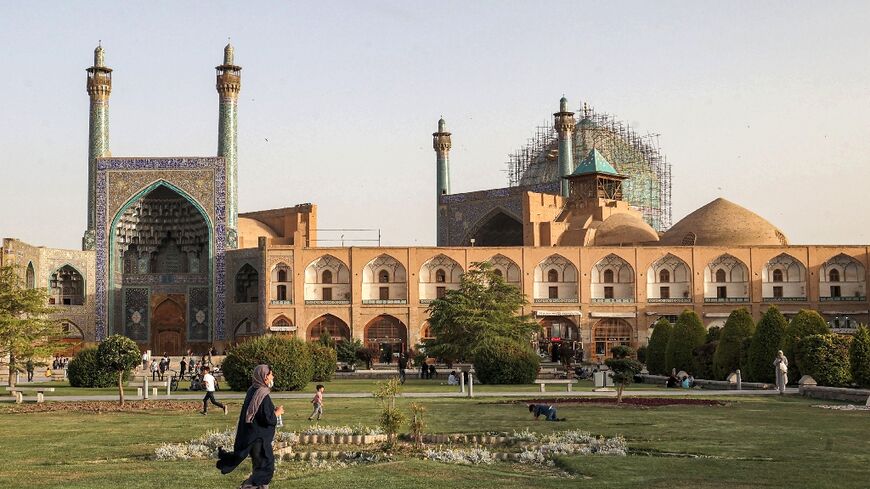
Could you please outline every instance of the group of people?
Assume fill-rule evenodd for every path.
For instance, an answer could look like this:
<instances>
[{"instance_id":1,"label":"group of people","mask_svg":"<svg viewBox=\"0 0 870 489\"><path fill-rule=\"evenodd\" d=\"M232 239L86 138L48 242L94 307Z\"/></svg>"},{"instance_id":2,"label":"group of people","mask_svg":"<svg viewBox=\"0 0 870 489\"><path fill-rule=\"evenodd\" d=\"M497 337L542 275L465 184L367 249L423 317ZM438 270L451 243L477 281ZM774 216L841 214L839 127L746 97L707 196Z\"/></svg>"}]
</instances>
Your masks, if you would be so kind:
<instances>
[{"instance_id":1,"label":"group of people","mask_svg":"<svg viewBox=\"0 0 870 489\"><path fill-rule=\"evenodd\" d=\"M679 375L676 373L676 369L672 369L672 371L668 378L666 382L666 387L671 388L676 388L680 387L688 389L689 388L693 388L695 385L695 380L693 376L688 373L684 373L684 375Z\"/></svg>"},{"instance_id":2,"label":"group of people","mask_svg":"<svg viewBox=\"0 0 870 489\"><path fill-rule=\"evenodd\" d=\"M66 369L69 363L70 359L67 357L59 356L55 356L52 363L52 370Z\"/></svg>"}]
</instances>

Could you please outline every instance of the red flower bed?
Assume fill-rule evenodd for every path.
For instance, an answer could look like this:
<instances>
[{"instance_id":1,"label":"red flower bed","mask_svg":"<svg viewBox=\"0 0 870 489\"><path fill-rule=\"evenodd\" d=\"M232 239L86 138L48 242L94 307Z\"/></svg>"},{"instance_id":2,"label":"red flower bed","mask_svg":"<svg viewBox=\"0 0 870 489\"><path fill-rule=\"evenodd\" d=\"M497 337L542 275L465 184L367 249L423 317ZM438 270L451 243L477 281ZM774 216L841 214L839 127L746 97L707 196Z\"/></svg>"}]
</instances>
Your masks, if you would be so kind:
<instances>
[{"instance_id":1,"label":"red flower bed","mask_svg":"<svg viewBox=\"0 0 870 489\"><path fill-rule=\"evenodd\" d=\"M143 401L137 400L127 402L124 406L120 406L116 401L89 401L29 403L14 405L3 412L10 413L71 412L107 413L114 412L136 412L156 410L163 411L187 411L196 412L202 410L202 403L193 401L177 401L155 400Z\"/></svg>"},{"instance_id":2,"label":"red flower bed","mask_svg":"<svg viewBox=\"0 0 870 489\"><path fill-rule=\"evenodd\" d=\"M718 400L698 399L679 397L624 397L621 404L626 405L644 407L655 407L675 405L718 406L723 406L727 403ZM597 404L616 405L616 398L606 397L587 397L583 398L555 398L533 399L507 401L510 403L523 404L555 404L564 405Z\"/></svg>"}]
</instances>

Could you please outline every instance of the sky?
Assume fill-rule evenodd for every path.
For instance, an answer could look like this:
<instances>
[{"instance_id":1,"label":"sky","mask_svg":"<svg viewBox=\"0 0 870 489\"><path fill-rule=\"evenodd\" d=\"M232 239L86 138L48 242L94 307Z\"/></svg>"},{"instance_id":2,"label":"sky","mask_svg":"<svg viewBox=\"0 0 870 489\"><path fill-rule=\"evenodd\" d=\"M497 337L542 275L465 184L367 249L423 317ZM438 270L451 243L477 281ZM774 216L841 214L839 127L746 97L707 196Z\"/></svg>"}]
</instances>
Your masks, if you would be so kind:
<instances>
[{"instance_id":1,"label":"sky","mask_svg":"<svg viewBox=\"0 0 870 489\"><path fill-rule=\"evenodd\" d=\"M93 63L93 50L101 40L109 67L114 68L110 112L110 146L113 156L211 156L216 154L218 101L213 79L228 37L235 48L235 62L243 67L239 114L239 208L241 212L311 203L318 205L318 228L380 229L384 245L435 245L435 157L430 136L442 114L453 134L451 185L454 193L506 186L506 156L524 144L537 126L551 119L564 93L573 109L585 102L632 124L639 132L659 134L659 144L673 166L673 222L719 196L757 212L783 230L793 244L870 244L870 41L870 2L696 2L486 1L210 2L0 1L0 54L5 66L0 87L0 235L50 247L78 248L86 225L88 116L85 69ZM372 238L376 233L347 233L345 238Z\"/></svg>"}]
</instances>

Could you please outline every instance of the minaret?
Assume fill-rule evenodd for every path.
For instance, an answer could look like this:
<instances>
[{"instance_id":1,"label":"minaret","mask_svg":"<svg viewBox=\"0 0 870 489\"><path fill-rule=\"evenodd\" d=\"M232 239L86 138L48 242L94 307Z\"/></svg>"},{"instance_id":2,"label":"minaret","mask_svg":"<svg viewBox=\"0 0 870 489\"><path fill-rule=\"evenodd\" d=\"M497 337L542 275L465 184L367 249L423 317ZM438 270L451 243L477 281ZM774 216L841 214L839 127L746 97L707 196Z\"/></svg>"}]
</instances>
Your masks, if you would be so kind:
<instances>
[{"instance_id":1,"label":"minaret","mask_svg":"<svg viewBox=\"0 0 870 489\"><path fill-rule=\"evenodd\" d=\"M449 152L451 148L451 133L447 132L446 123L442 117L438 122L438 132L433 133L433 148L436 153L437 183L437 199L440 200L440 195L448 195L450 191L449 158Z\"/></svg>"},{"instance_id":2,"label":"minaret","mask_svg":"<svg viewBox=\"0 0 870 489\"><path fill-rule=\"evenodd\" d=\"M559 170L561 179L561 195L566 198L570 196L570 186L568 181L564 178L572 174L574 170L573 159L573 132L575 128L575 124L574 113L568 111L568 106L567 99L563 96L560 101L560 111L554 114L554 127L557 131L559 144L558 155Z\"/></svg>"},{"instance_id":3,"label":"minaret","mask_svg":"<svg viewBox=\"0 0 870 489\"><path fill-rule=\"evenodd\" d=\"M87 228L82 241L82 250L95 250L96 186L96 158L110 155L109 144L109 100L112 84L112 70L104 65L104 50L99 44L94 53L94 65L87 69L87 80L86 87L90 98L89 129L88 180Z\"/></svg>"},{"instance_id":4,"label":"minaret","mask_svg":"<svg viewBox=\"0 0 870 489\"><path fill-rule=\"evenodd\" d=\"M227 44L224 50L224 61L222 65L216 67L216 86L219 96L218 152L218 156L225 157L226 182L227 246L232 249L237 247L238 194L237 139L237 125L238 97L240 90L240 75L241 67L233 64L234 49L231 45Z\"/></svg>"}]
</instances>

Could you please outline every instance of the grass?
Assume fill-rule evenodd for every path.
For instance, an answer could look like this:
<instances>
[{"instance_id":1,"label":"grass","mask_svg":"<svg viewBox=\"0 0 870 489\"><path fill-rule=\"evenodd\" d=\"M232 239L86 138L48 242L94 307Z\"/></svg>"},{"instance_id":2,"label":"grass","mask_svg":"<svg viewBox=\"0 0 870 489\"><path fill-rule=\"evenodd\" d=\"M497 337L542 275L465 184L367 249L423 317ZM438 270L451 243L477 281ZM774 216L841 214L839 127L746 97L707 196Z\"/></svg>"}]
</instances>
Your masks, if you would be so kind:
<instances>
[{"instance_id":1,"label":"grass","mask_svg":"<svg viewBox=\"0 0 870 489\"><path fill-rule=\"evenodd\" d=\"M374 487L407 488L566 488L619 488L623 487L712 488L741 487L864 488L870 478L870 416L865 412L844 412L812 408L816 401L795 397L742 397L723 406L674 406L643 409L594 405L560 406L558 415L568 417L567 423L534 422L523 405L501 403L496 400L444 399L417 400L427 407L427 433L531 430L542 432L567 429L580 429L607 436L624 435L634 453L626 457L571 456L558 459L559 466L578 477L572 480L555 477L549 472L504 463L473 467L440 464L404 456L391 462L324 472L298 474L287 463L281 466L272 487L317 488L327 485L330 489ZM0 473L0 486L17 487L25 480L28 487L100 488L105 487L145 488L162 487L235 487L248 474L248 465L223 478L210 461L160 462L149 459L160 442L184 442L210 430L234 427L240 406L238 402L230 402L231 416L159 411L90 415L71 413L10 414L11 405L0 405L0 449L4 455L4 469ZM374 425L378 405L371 399L327 399L323 423L339 425L361 423ZM297 430L308 425L309 403L305 400L279 400L285 407L285 430ZM398 401L404 409L408 400Z\"/></svg>"}]
</instances>

